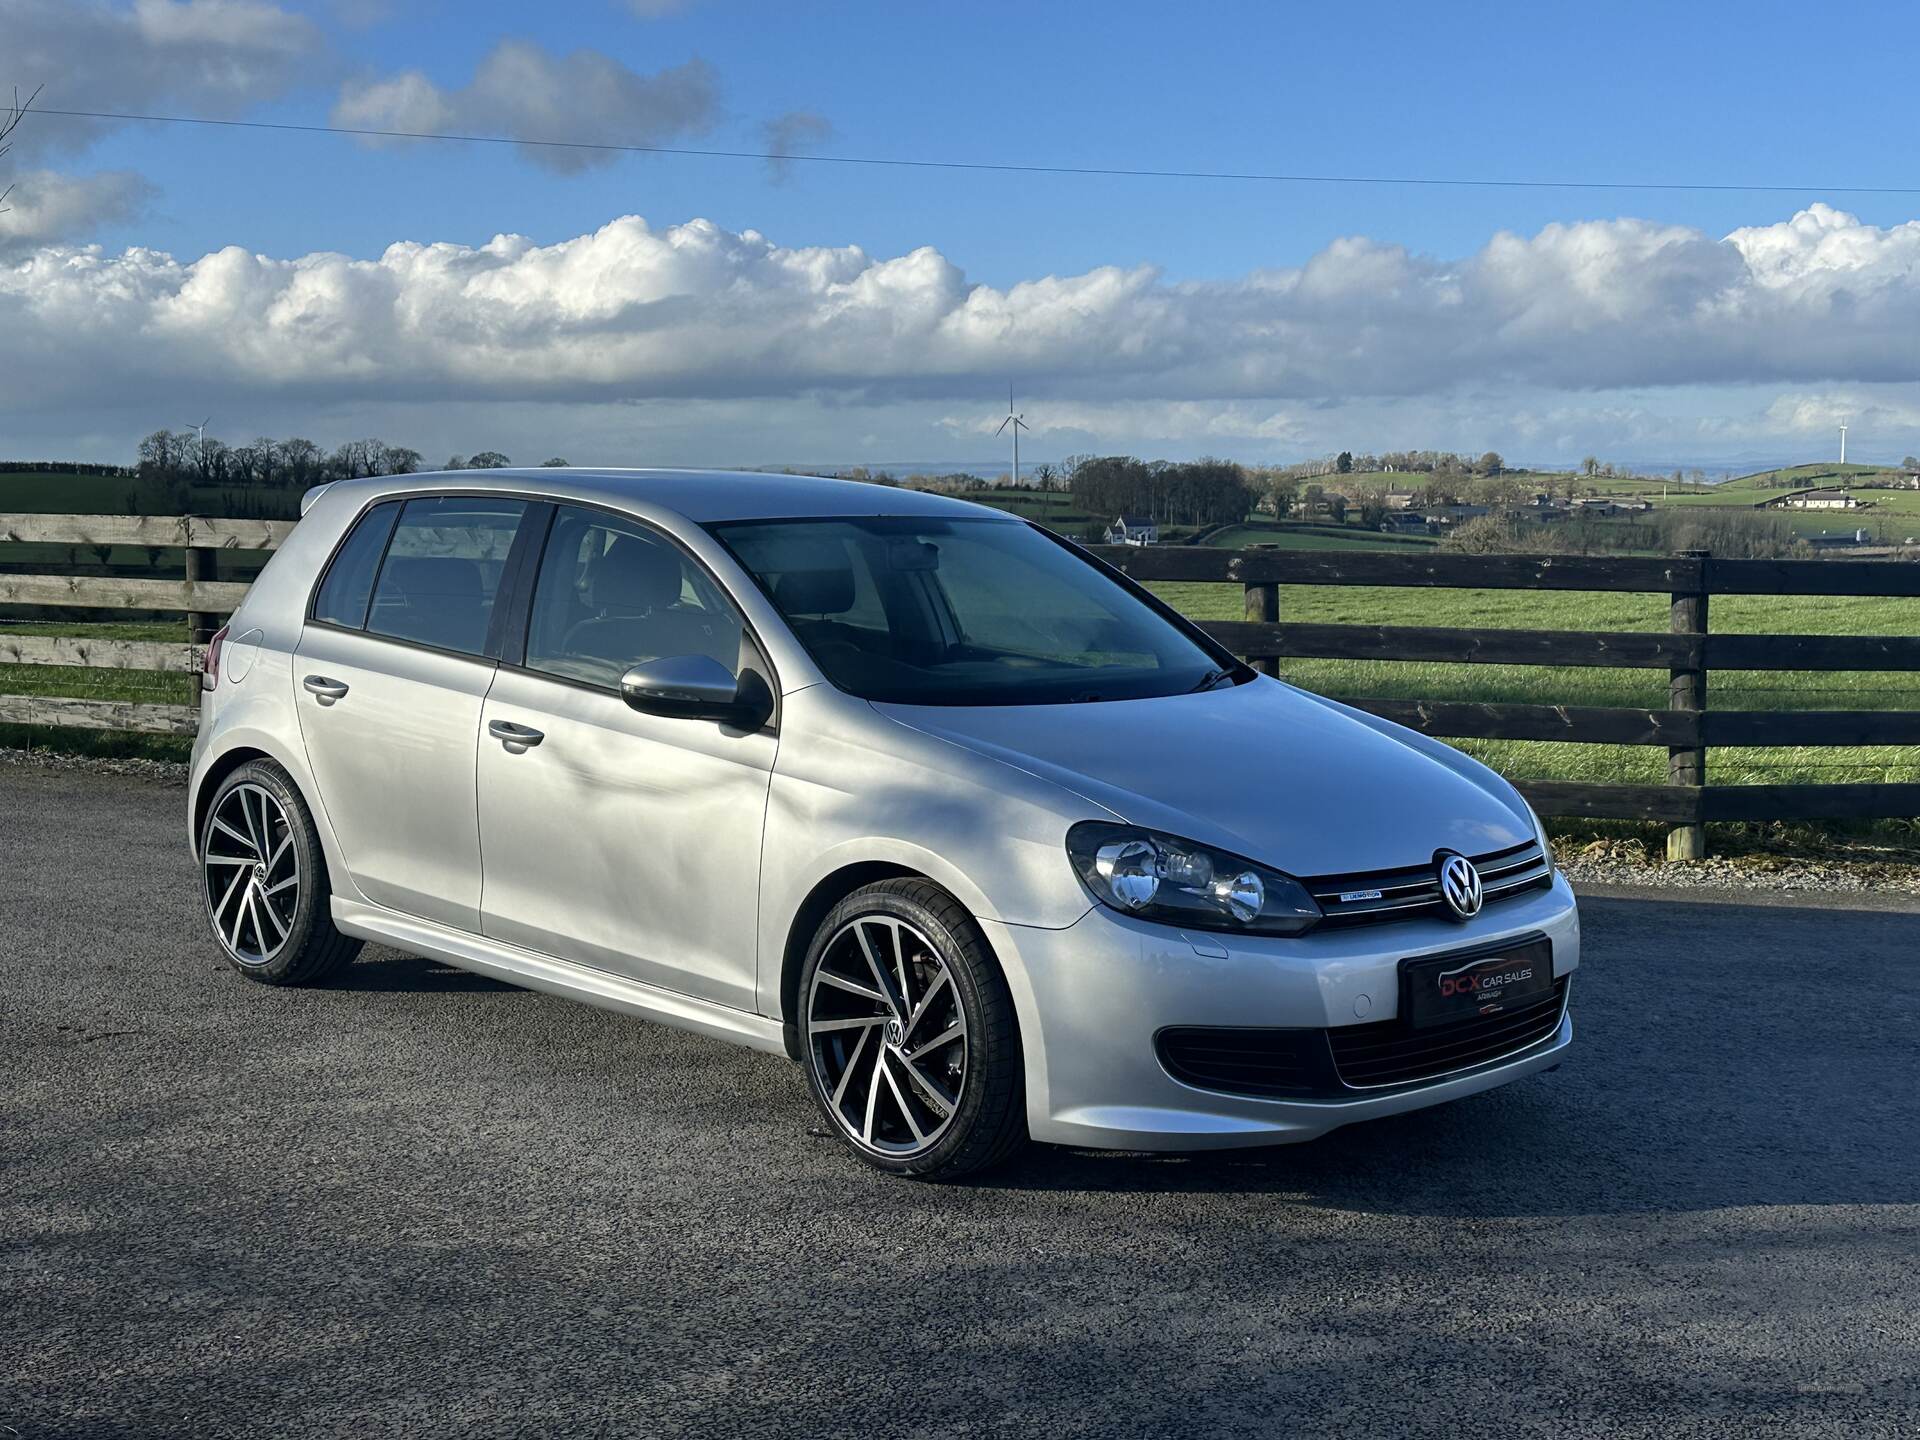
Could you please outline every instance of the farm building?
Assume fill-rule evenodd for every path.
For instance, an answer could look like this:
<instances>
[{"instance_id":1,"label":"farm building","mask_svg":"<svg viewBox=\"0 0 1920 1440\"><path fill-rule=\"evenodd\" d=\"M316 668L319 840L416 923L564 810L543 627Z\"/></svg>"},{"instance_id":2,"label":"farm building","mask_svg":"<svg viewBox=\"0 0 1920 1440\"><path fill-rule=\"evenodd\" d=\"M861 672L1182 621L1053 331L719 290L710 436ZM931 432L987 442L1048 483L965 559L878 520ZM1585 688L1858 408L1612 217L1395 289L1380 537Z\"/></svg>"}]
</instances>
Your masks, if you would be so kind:
<instances>
[{"instance_id":1,"label":"farm building","mask_svg":"<svg viewBox=\"0 0 1920 1440\"><path fill-rule=\"evenodd\" d=\"M1390 511L1384 514L1378 527L1382 533L1425 533L1428 528L1428 519L1424 513L1414 510L1403 509Z\"/></svg>"},{"instance_id":2,"label":"farm building","mask_svg":"<svg viewBox=\"0 0 1920 1440\"><path fill-rule=\"evenodd\" d=\"M1115 518L1107 528L1105 537L1106 543L1139 546L1158 543L1158 524L1150 518L1124 515Z\"/></svg>"},{"instance_id":3,"label":"farm building","mask_svg":"<svg viewBox=\"0 0 1920 1440\"><path fill-rule=\"evenodd\" d=\"M1809 510L1852 509L1862 508L1863 503L1849 491L1837 488L1817 488L1787 492L1761 502L1756 508L1785 508Z\"/></svg>"},{"instance_id":4,"label":"farm building","mask_svg":"<svg viewBox=\"0 0 1920 1440\"><path fill-rule=\"evenodd\" d=\"M1866 545L1873 539L1868 530L1856 529L1852 531L1835 534L1823 533L1805 538L1805 543L1810 547L1816 549L1831 549Z\"/></svg>"}]
</instances>

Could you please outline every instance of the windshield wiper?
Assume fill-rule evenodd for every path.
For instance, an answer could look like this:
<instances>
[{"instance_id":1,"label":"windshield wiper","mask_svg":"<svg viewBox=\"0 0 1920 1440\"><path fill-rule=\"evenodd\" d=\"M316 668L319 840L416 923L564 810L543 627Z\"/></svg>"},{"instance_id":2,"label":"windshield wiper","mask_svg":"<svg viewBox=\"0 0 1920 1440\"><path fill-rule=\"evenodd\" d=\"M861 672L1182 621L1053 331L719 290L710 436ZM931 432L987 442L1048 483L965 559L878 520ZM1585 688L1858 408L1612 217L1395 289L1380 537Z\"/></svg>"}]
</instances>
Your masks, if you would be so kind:
<instances>
[{"instance_id":1,"label":"windshield wiper","mask_svg":"<svg viewBox=\"0 0 1920 1440\"><path fill-rule=\"evenodd\" d=\"M1188 693L1197 693L1213 689L1223 680L1232 679L1233 673L1230 669L1217 668L1208 671L1197 684L1192 687Z\"/></svg>"}]
</instances>

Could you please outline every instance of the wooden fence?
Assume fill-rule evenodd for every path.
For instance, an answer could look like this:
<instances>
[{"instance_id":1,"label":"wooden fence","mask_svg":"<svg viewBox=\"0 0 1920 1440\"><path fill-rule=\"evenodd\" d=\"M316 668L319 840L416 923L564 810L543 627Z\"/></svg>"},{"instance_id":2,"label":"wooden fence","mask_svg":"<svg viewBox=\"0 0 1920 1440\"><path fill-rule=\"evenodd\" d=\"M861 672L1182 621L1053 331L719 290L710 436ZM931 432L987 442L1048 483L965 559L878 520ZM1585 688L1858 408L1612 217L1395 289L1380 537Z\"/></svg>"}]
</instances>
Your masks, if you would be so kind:
<instances>
[{"instance_id":1,"label":"wooden fence","mask_svg":"<svg viewBox=\"0 0 1920 1440\"><path fill-rule=\"evenodd\" d=\"M1706 758L1710 747L1920 745L1920 711L1715 711L1707 706L1709 672L1715 669L1790 671L1920 671L1920 635L1713 635L1708 603L1713 595L1920 597L1920 565L1902 562L1731 560L1693 553L1667 558L1507 556L1112 546L1095 551L1137 580L1232 583L1244 587L1246 620L1205 626L1226 647L1272 674L1282 658L1646 668L1669 673L1668 705L1665 709L1403 700L1356 700L1358 707L1431 735L1450 738L1558 741L1662 747L1668 752L1667 784L1647 785L1527 781L1519 786L1539 811L1549 816L1634 819L1668 824L1670 856L1691 859L1704 853L1704 824L1710 821L1883 818L1920 816L1920 784L1707 785ZM210 579L218 549L267 550L283 541L293 522L130 516L0 515L0 541L177 546L185 550L185 577L175 580L0 573L0 604L188 612L191 639L173 643L0 635L0 662L151 670L192 671L218 616L236 608L246 586ZM1282 584L1642 592L1670 595L1669 632L1547 631L1286 623L1280 616ZM0 695L0 722L193 734L198 707Z\"/></svg>"},{"instance_id":2,"label":"wooden fence","mask_svg":"<svg viewBox=\"0 0 1920 1440\"><path fill-rule=\"evenodd\" d=\"M1819 636L1709 633L1711 595L1920 597L1920 565L1904 562L1716 559L1701 551L1665 558L1302 551L1112 546L1095 552L1139 581L1228 582L1244 586L1246 620L1206 626L1222 644L1272 674L1282 657L1666 669L1669 686L1667 709L1367 699L1348 703L1432 736L1471 739L1537 740L1665 747L1669 755L1666 785L1520 781L1518 786L1542 815L1653 821L1669 824L1669 858L1699 858L1705 851L1704 823L1713 821L1897 818L1920 815L1920 784L1807 784L1714 786L1705 784L1707 751L1712 746L1835 746L1920 744L1920 711L1712 711L1706 703L1712 669L1784 671L1920 671L1920 637L1909 635ZM1284 623L1277 588L1283 584L1667 593L1671 598L1667 633L1510 630Z\"/></svg>"}]
</instances>

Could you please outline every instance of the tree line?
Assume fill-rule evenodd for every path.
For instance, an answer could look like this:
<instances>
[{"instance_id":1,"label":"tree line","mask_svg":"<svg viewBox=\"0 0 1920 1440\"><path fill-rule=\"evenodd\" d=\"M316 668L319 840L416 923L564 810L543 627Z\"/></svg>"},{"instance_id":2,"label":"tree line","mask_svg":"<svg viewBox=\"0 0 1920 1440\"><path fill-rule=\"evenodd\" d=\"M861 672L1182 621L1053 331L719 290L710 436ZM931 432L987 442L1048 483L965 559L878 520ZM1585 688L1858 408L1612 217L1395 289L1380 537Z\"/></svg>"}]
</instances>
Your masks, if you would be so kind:
<instances>
[{"instance_id":1,"label":"tree line","mask_svg":"<svg viewBox=\"0 0 1920 1440\"><path fill-rule=\"evenodd\" d=\"M419 473L426 466L422 452L373 438L349 440L329 451L302 436L277 440L263 436L247 444L229 445L216 437L197 432L158 429L140 442L135 473L140 479L171 486L182 482L192 485L304 489L324 482L375 476ZM484 451L468 456L452 455L443 468L451 470L505 468L513 463L507 455L496 451ZM545 466L564 466L569 462L557 456L541 463Z\"/></svg>"},{"instance_id":2,"label":"tree line","mask_svg":"<svg viewBox=\"0 0 1920 1440\"><path fill-rule=\"evenodd\" d=\"M1162 524L1200 528L1244 520L1256 497L1242 465L1209 457L1190 462L1144 461L1130 455L1077 458L1068 477L1068 487L1078 507L1097 517L1141 516Z\"/></svg>"}]
</instances>

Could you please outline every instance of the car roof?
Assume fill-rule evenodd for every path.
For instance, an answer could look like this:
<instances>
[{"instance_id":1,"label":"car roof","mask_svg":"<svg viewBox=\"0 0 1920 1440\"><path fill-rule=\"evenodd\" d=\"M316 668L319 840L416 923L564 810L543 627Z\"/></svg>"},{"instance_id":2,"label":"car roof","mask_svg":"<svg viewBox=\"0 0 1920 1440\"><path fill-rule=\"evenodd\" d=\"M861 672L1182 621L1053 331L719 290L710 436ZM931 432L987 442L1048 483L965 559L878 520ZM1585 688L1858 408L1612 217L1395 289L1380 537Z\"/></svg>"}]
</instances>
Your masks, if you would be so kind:
<instances>
[{"instance_id":1,"label":"car roof","mask_svg":"<svg viewBox=\"0 0 1920 1440\"><path fill-rule=\"evenodd\" d=\"M842 516L937 516L1009 519L1005 512L947 497L898 487L812 476L747 471L538 467L432 472L345 482L340 486L362 492L421 490L504 491L625 508L670 512L696 524L735 520Z\"/></svg>"}]
</instances>

